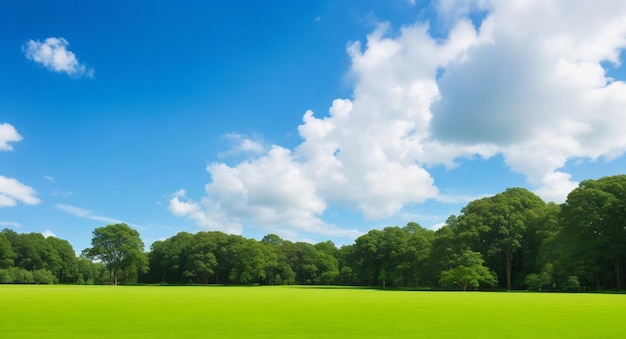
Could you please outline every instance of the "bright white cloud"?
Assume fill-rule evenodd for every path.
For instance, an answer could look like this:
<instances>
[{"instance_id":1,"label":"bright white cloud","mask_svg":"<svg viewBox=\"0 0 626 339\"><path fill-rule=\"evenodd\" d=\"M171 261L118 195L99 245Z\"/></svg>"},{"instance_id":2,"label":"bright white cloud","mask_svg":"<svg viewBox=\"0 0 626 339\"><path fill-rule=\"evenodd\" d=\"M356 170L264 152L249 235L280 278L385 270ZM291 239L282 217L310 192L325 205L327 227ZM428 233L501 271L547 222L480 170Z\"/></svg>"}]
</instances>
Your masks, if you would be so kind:
<instances>
[{"instance_id":1,"label":"bright white cloud","mask_svg":"<svg viewBox=\"0 0 626 339\"><path fill-rule=\"evenodd\" d=\"M20 183L17 179L5 177L0 175L0 207L11 207L17 205L18 201L30 205L35 205L40 203L40 201L35 190L31 187Z\"/></svg>"},{"instance_id":2,"label":"bright white cloud","mask_svg":"<svg viewBox=\"0 0 626 339\"><path fill-rule=\"evenodd\" d=\"M481 27L481 32L491 43L474 46L468 53L466 62L454 64L447 68L439 84L441 98L433 107L432 138L436 143L449 145L460 150L469 145L488 144L504 155L505 161L513 171L524 174L529 182L544 199L562 202L570 190L578 184L560 169L571 159L611 159L622 155L626 147L626 136L620 127L626 125L626 87L623 81L613 81L607 77L601 62L609 62L619 66L619 54L626 46L626 8L615 1L599 3L588 1L550 1L502 2L494 1L485 6L491 10Z\"/></svg>"},{"instance_id":3,"label":"bright white cloud","mask_svg":"<svg viewBox=\"0 0 626 339\"><path fill-rule=\"evenodd\" d=\"M20 201L26 204L33 205L40 203L35 190L31 187L24 184L13 178L10 178L0 175L0 207L12 207L17 205L18 201ZM11 142L18 142L22 140L22 137L13 126L7 123L2 123L0 126L0 151L9 151L13 150Z\"/></svg>"},{"instance_id":4,"label":"bright white cloud","mask_svg":"<svg viewBox=\"0 0 626 339\"><path fill-rule=\"evenodd\" d=\"M233 166L222 163L212 164L207 168L213 180L206 186L207 196L198 202L173 197L169 205L173 214L188 216L207 228L234 227L239 231L246 224L300 232L354 236L357 232L340 229L323 221L323 216L329 205L359 209L367 218L376 219L395 215L406 205L433 199L444 202L454 202L460 200L440 193L426 165L458 166L458 159L488 158L500 153L512 171L522 174L544 199L560 202L577 183L562 169L570 159L615 159L626 151L626 83L607 78L603 63L609 62L619 67L619 56L626 46L626 7L617 1L535 1L441 0L436 7L451 30L445 39L432 37L427 24L421 22L393 33L388 25L382 25L367 37L365 45L355 41L348 46L355 83L353 99L335 99L327 116L318 117L308 110L298 130L303 142L292 150L274 146L253 158ZM475 28L468 14L486 10L484 20Z\"/></svg>"},{"instance_id":5,"label":"bright white cloud","mask_svg":"<svg viewBox=\"0 0 626 339\"><path fill-rule=\"evenodd\" d=\"M46 229L42 234L45 238L52 237L56 237L56 235L50 230Z\"/></svg>"},{"instance_id":6,"label":"bright white cloud","mask_svg":"<svg viewBox=\"0 0 626 339\"><path fill-rule=\"evenodd\" d=\"M10 143L14 142L18 142L22 140L22 137L12 125L7 123L0 123L0 151L10 151L14 149Z\"/></svg>"},{"instance_id":7,"label":"bright white cloud","mask_svg":"<svg viewBox=\"0 0 626 339\"><path fill-rule=\"evenodd\" d=\"M46 68L51 71L62 73L62 72L74 77L80 77L84 75L91 78L94 74L94 70L79 62L75 54L67 49L69 42L63 38L51 37L42 42L38 40L29 40L22 48L27 58L42 65Z\"/></svg>"},{"instance_id":8,"label":"bright white cloud","mask_svg":"<svg viewBox=\"0 0 626 339\"><path fill-rule=\"evenodd\" d=\"M183 201L187 199L185 190L181 189L173 194L168 207L171 213L177 216L185 217L193 221L199 226L208 230L221 231L231 234L241 234L242 230L242 225L236 221L234 217L230 217L221 212L219 207L207 200L203 209L198 203L191 201Z\"/></svg>"}]
</instances>

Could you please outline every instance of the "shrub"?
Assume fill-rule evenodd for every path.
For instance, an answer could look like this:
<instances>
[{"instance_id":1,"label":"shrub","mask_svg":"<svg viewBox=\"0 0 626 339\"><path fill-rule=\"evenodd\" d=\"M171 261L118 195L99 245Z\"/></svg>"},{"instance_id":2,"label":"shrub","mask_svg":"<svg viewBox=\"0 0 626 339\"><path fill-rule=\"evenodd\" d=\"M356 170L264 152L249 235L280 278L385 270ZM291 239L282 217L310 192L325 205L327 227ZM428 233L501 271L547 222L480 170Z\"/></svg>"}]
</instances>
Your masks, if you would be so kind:
<instances>
[{"instance_id":1,"label":"shrub","mask_svg":"<svg viewBox=\"0 0 626 339\"><path fill-rule=\"evenodd\" d=\"M33 282L37 284L52 284L56 282L56 277L49 271L44 269L40 269L32 272Z\"/></svg>"},{"instance_id":2,"label":"shrub","mask_svg":"<svg viewBox=\"0 0 626 339\"><path fill-rule=\"evenodd\" d=\"M8 284L13 283L14 279L14 277L12 271L8 269L0 269L0 283L3 284Z\"/></svg>"},{"instance_id":3,"label":"shrub","mask_svg":"<svg viewBox=\"0 0 626 339\"><path fill-rule=\"evenodd\" d=\"M563 286L563 289L567 291L580 291L580 284L579 280L577 276L569 276L565 282Z\"/></svg>"}]
</instances>

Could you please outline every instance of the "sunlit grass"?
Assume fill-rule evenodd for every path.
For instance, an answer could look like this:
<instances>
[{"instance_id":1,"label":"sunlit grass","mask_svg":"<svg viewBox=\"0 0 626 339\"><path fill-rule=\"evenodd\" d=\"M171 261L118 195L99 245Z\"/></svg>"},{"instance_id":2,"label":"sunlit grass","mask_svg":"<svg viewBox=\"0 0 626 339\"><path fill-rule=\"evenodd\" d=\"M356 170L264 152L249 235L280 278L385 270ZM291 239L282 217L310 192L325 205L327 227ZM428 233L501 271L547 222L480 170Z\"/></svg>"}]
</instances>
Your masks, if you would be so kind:
<instances>
[{"instance_id":1,"label":"sunlit grass","mask_svg":"<svg viewBox=\"0 0 626 339\"><path fill-rule=\"evenodd\" d=\"M626 332L626 295L588 294L447 292L384 291L369 289L297 287L256 287L70 286L28 286L0 285L0 338L88 338L98 337L121 338L237 338L246 337L269 338L361 338L365 337L388 338L469 338L623 338Z\"/></svg>"}]
</instances>

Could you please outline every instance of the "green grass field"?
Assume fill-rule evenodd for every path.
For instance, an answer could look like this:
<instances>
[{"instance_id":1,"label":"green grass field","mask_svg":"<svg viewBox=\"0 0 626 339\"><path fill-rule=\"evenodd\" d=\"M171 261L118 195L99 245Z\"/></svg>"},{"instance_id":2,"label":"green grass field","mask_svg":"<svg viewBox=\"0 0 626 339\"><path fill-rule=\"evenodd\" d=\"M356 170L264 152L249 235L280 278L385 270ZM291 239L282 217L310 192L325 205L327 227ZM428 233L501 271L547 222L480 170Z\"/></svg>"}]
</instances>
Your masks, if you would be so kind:
<instances>
[{"instance_id":1,"label":"green grass field","mask_svg":"<svg viewBox=\"0 0 626 339\"><path fill-rule=\"evenodd\" d=\"M626 338L626 295L602 294L581 294L466 292L431 292L387 291L351 288L282 287L216 287L118 286L0 285L0 338L228 338L254 337L264 338L530 338Z\"/></svg>"}]
</instances>

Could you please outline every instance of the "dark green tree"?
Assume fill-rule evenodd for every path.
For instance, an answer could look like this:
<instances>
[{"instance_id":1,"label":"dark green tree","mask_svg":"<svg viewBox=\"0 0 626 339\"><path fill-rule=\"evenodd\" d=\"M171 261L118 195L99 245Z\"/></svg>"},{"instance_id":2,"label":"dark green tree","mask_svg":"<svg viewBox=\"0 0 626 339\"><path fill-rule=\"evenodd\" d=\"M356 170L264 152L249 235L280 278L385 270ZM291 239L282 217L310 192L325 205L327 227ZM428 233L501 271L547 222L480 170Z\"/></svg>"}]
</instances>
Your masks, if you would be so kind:
<instances>
[{"instance_id":1,"label":"dark green tree","mask_svg":"<svg viewBox=\"0 0 626 339\"><path fill-rule=\"evenodd\" d=\"M265 269L266 269L265 280L266 284L291 284L295 283L295 273L289 264L285 250L290 246L291 242L281 239L278 235L272 234L267 234L261 241L264 248L266 260Z\"/></svg>"},{"instance_id":2,"label":"dark green tree","mask_svg":"<svg viewBox=\"0 0 626 339\"><path fill-rule=\"evenodd\" d=\"M102 262L109 272L113 284L117 285L119 276L127 278L133 278L133 271L145 270L147 265L147 260L143 251L144 244L140 237L139 233L123 223L97 228L93 231L93 237L91 241L92 247L86 249L82 252L89 258Z\"/></svg>"},{"instance_id":3,"label":"dark green tree","mask_svg":"<svg viewBox=\"0 0 626 339\"><path fill-rule=\"evenodd\" d=\"M514 265L518 260L514 260L522 247L527 228L541 216L546 204L536 195L523 188L510 188L503 192L491 197L479 199L471 202L462 210L456 235L470 248L481 253L490 267L504 267L504 275L506 279L506 289L512 289L512 276Z\"/></svg>"},{"instance_id":4,"label":"dark green tree","mask_svg":"<svg viewBox=\"0 0 626 339\"><path fill-rule=\"evenodd\" d=\"M435 232L435 236L432 242L432 248L428 264L428 272L430 284L435 287L439 282L441 272L451 269L455 262L457 256L458 248L455 233L455 226L452 222L457 221L456 216L452 216L448 218L448 223Z\"/></svg>"},{"instance_id":5,"label":"dark green tree","mask_svg":"<svg viewBox=\"0 0 626 339\"><path fill-rule=\"evenodd\" d=\"M318 269L318 277L315 283L329 285L334 284L340 273L339 270L339 265L337 257L338 255L338 250L332 241L324 241L326 242L321 242L314 245L317 251L317 255L314 261L315 265Z\"/></svg>"},{"instance_id":6,"label":"dark green tree","mask_svg":"<svg viewBox=\"0 0 626 339\"><path fill-rule=\"evenodd\" d=\"M74 282L77 269L77 261L76 254L70 243L66 240L61 239L54 237L48 237L46 240L54 250L57 256L60 260L59 264L55 265L52 271L57 279L59 283L70 283Z\"/></svg>"},{"instance_id":7,"label":"dark green tree","mask_svg":"<svg viewBox=\"0 0 626 339\"><path fill-rule=\"evenodd\" d=\"M561 218L563 226L564 239L569 245L568 253L571 257L571 263L578 267L577 278L582 278L581 282L587 285L593 284L597 288L611 288L621 290L625 286L626 222L626 175L617 175L594 180L586 180L581 182L578 187L569 194L566 202L562 205Z\"/></svg>"},{"instance_id":8,"label":"dark green tree","mask_svg":"<svg viewBox=\"0 0 626 339\"><path fill-rule=\"evenodd\" d=\"M5 269L14 265L14 260L16 257L16 255L12 248L11 244L9 240L4 233L0 233L0 269Z\"/></svg>"}]
</instances>

